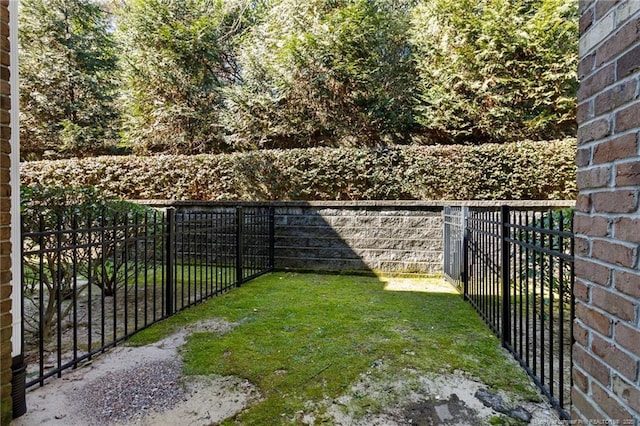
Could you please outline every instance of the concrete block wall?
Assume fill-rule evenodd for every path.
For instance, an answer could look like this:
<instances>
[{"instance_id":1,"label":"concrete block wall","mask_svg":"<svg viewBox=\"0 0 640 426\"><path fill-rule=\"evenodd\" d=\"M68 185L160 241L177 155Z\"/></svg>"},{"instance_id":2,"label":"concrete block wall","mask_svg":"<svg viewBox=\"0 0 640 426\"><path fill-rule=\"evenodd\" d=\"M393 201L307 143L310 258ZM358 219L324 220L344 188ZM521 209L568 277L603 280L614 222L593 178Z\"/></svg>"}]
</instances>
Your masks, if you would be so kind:
<instances>
[{"instance_id":1,"label":"concrete block wall","mask_svg":"<svg viewBox=\"0 0 640 426\"><path fill-rule=\"evenodd\" d=\"M322 202L280 204L275 211L275 266L279 269L293 269L350 272L362 271L392 273L442 274L443 230L442 207L415 202L395 203L394 202L366 202L340 203Z\"/></svg>"},{"instance_id":2,"label":"concrete block wall","mask_svg":"<svg viewBox=\"0 0 640 426\"><path fill-rule=\"evenodd\" d=\"M528 209L562 208L574 205L571 201L487 201L464 202L420 201L351 201L291 202L174 202L158 200L141 202L154 207L174 206L177 211L227 211L237 206L271 206L275 208L275 268L282 269L336 272L374 272L431 275L443 274L443 208L445 204L497 208L502 204L510 204L513 208Z\"/></svg>"},{"instance_id":3,"label":"concrete block wall","mask_svg":"<svg viewBox=\"0 0 640 426\"><path fill-rule=\"evenodd\" d=\"M9 0L0 0L0 7L0 424L8 424L12 417L11 384L12 347L11 338L12 329L11 300L11 193L10 179L11 153L10 139L11 135L10 122L10 100L9 67L10 63L9 50Z\"/></svg>"},{"instance_id":4,"label":"concrete block wall","mask_svg":"<svg viewBox=\"0 0 640 426\"><path fill-rule=\"evenodd\" d=\"M430 275L442 273L443 251L442 235L443 231L442 209L444 204L437 202L399 201L309 202L182 202L148 201L143 203L157 207L173 206L178 211L229 211L237 206L274 206L275 235L274 260L276 269L348 273L369 273L374 272Z\"/></svg>"},{"instance_id":5,"label":"concrete block wall","mask_svg":"<svg viewBox=\"0 0 640 426\"><path fill-rule=\"evenodd\" d=\"M581 423L639 424L640 420L640 212L640 146L638 142L640 124L640 1L582 0L580 4L580 60L578 73L581 81L578 97L578 123L577 182L579 191L574 228L576 235L575 289L576 311L572 401L572 419Z\"/></svg>"}]
</instances>

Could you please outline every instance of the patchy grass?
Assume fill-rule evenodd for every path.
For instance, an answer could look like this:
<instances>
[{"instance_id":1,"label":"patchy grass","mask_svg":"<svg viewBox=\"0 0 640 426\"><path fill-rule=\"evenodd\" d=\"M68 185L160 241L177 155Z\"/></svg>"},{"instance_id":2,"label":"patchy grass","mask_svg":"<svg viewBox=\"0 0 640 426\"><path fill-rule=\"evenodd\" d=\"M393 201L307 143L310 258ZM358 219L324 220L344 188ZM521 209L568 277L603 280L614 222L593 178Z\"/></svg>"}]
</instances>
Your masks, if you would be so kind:
<instances>
[{"instance_id":1,"label":"patchy grass","mask_svg":"<svg viewBox=\"0 0 640 426\"><path fill-rule=\"evenodd\" d=\"M212 318L242 323L223 337L210 333L197 333L190 336L183 350L185 374L235 375L247 379L258 386L263 398L233 419L243 424L278 424L295 417L295 413L304 409L307 402L339 397L348 391L361 375L381 360L391 369L399 373L406 369L447 374L459 369L497 390L513 391L526 399L536 399L536 394L524 372L512 362L495 337L469 304L432 278L430 293L422 291L409 281L398 287L374 277L285 273L273 273L249 282L242 287L182 313L134 336L131 340L133 344L146 344L157 340L190 323Z\"/></svg>"}]
</instances>

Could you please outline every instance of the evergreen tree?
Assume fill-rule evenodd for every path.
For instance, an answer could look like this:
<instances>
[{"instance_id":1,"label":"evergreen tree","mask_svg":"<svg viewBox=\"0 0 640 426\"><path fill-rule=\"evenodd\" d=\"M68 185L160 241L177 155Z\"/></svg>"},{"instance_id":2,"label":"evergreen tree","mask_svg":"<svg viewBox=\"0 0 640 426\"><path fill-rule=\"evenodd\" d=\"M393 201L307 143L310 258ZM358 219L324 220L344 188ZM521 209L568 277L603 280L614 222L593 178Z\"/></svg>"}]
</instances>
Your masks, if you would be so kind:
<instances>
[{"instance_id":1,"label":"evergreen tree","mask_svg":"<svg viewBox=\"0 0 640 426\"><path fill-rule=\"evenodd\" d=\"M103 153L117 142L118 115L114 101L117 91L117 63L116 50L109 18L96 3L89 0L22 0L19 21L19 48L21 119L21 145L23 158L40 158L47 150L59 156L80 156Z\"/></svg>"},{"instance_id":2,"label":"evergreen tree","mask_svg":"<svg viewBox=\"0 0 640 426\"><path fill-rule=\"evenodd\" d=\"M241 79L228 96L226 121L231 133L236 136L236 146L288 148L306 146L337 145L372 145L406 140L414 126L412 89L416 82L416 73L413 66L412 49L408 39L409 13L412 1L370 0L273 0L265 10L263 19L244 36L238 50L241 67Z\"/></svg>"},{"instance_id":3,"label":"evergreen tree","mask_svg":"<svg viewBox=\"0 0 640 426\"><path fill-rule=\"evenodd\" d=\"M420 102L416 108L417 119L432 139L442 142L501 142L527 138L539 140L575 135L578 47L578 0L431 0L418 5L413 12L413 42L417 52L416 59L421 81L416 89Z\"/></svg>"},{"instance_id":4,"label":"evergreen tree","mask_svg":"<svg viewBox=\"0 0 640 426\"><path fill-rule=\"evenodd\" d=\"M222 151L227 149L219 116L224 100L221 89L237 80L238 71L232 47L237 33L243 30L246 16L250 14L253 2L213 0L131 0L119 11L118 28L124 51L125 90L124 103L127 113L127 139L140 152L168 152L193 153Z\"/></svg>"}]
</instances>

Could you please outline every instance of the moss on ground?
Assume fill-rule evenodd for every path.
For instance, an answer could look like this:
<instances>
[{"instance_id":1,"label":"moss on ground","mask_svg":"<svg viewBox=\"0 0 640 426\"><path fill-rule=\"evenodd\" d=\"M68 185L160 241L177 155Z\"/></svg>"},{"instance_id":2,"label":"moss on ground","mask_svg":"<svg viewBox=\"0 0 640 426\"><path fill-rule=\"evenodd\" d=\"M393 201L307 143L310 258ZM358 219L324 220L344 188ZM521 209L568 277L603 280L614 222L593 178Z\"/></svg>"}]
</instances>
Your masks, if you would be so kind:
<instances>
[{"instance_id":1,"label":"moss on ground","mask_svg":"<svg viewBox=\"0 0 640 426\"><path fill-rule=\"evenodd\" d=\"M133 337L132 343L144 344L157 340L188 324L212 318L220 318L240 324L227 334L220 336L210 333L196 333L191 335L183 349L185 374L230 375L242 377L257 385L263 398L233 419L243 424L281 424L292 418L309 403L339 397L355 383L360 375L381 360L391 369L399 373L408 369L428 373L449 373L463 371L494 389L514 392L526 399L536 399L536 394L524 372L510 359L496 338L469 304L465 303L458 294L447 293L385 290L385 283L375 277L286 273L273 273L250 282L235 290L182 313Z\"/></svg>"}]
</instances>

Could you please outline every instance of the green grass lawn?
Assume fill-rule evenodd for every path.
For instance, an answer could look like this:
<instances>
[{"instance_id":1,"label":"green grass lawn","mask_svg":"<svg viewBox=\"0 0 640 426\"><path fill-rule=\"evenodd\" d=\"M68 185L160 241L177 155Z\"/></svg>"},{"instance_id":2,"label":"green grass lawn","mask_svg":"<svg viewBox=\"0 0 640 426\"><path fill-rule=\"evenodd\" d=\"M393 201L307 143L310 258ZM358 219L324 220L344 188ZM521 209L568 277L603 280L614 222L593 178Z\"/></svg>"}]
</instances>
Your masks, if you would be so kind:
<instances>
[{"instance_id":1,"label":"green grass lawn","mask_svg":"<svg viewBox=\"0 0 640 426\"><path fill-rule=\"evenodd\" d=\"M359 376L384 359L387 374L400 374L407 370L429 373L450 373L456 370L463 371L494 389L513 392L525 399L536 399L536 394L524 372L511 361L499 342L469 304L465 303L459 295L446 290L439 279L432 279L435 291L411 291L411 283L400 291L394 290L378 277L284 273L272 273L247 283L240 288L193 308L138 334L131 339L132 344L141 345L156 341L185 325L212 318L241 323L227 334L220 336L210 333L196 333L191 335L183 349L185 374L235 375L247 379L257 386L263 398L233 419L243 424L279 424L286 418L291 418L308 403L341 396L358 380Z\"/></svg>"}]
</instances>

